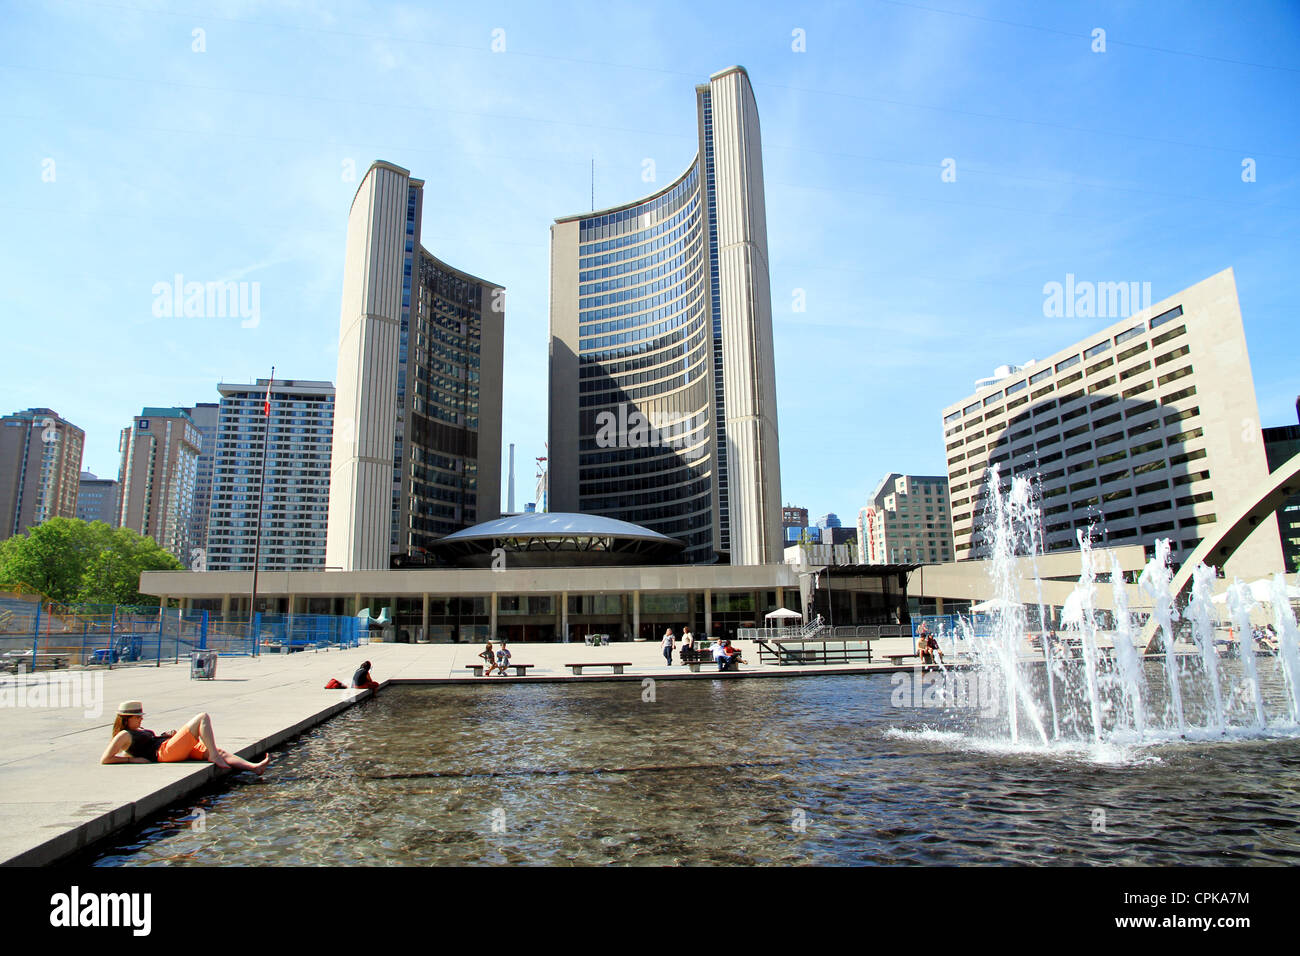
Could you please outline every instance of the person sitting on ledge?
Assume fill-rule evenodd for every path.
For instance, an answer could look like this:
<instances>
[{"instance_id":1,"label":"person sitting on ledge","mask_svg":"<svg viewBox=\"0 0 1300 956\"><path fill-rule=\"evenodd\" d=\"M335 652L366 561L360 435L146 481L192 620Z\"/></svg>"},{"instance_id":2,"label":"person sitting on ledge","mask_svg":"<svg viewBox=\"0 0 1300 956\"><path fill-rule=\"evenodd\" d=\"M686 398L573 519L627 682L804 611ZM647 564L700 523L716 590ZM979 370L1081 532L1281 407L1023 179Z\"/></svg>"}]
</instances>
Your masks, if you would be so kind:
<instances>
[{"instance_id":1,"label":"person sitting on ledge","mask_svg":"<svg viewBox=\"0 0 1300 956\"><path fill-rule=\"evenodd\" d=\"M367 660L363 662L354 674L352 678L351 686L355 689L364 689L377 690L380 686L370 675L371 662Z\"/></svg>"},{"instance_id":2,"label":"person sitting on ledge","mask_svg":"<svg viewBox=\"0 0 1300 956\"><path fill-rule=\"evenodd\" d=\"M141 701L131 700L122 702L118 709L112 731L112 740L101 758L101 764L176 762L191 760L208 761L222 769L249 770L261 775L269 762L269 754L256 764L215 746L210 716L205 712L198 714L181 728L159 735L140 727L144 715Z\"/></svg>"},{"instance_id":3,"label":"person sitting on ledge","mask_svg":"<svg viewBox=\"0 0 1300 956\"><path fill-rule=\"evenodd\" d=\"M723 646L723 650L727 657L729 667L733 664L747 664L748 662L744 661L739 650L732 645L730 638L726 638Z\"/></svg>"}]
</instances>

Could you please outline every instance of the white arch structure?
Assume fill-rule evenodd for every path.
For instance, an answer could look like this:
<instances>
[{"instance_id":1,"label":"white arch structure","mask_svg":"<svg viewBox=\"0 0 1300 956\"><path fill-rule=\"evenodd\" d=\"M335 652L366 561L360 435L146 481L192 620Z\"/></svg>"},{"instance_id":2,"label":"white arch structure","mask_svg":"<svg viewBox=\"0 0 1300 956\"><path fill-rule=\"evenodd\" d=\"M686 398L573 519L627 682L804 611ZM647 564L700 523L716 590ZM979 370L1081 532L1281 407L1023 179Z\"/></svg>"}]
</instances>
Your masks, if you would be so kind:
<instances>
[{"instance_id":1,"label":"white arch structure","mask_svg":"<svg viewBox=\"0 0 1300 956\"><path fill-rule=\"evenodd\" d=\"M1194 567L1203 563L1221 568L1237 549L1263 521L1271 520L1278 509L1291 497L1300 493L1300 453L1273 471L1245 497L1245 502L1225 520L1218 521L1184 563L1171 582L1171 592L1175 598L1190 584ZM1158 624L1153 617L1143 628L1140 644L1150 653L1156 651Z\"/></svg>"}]
</instances>

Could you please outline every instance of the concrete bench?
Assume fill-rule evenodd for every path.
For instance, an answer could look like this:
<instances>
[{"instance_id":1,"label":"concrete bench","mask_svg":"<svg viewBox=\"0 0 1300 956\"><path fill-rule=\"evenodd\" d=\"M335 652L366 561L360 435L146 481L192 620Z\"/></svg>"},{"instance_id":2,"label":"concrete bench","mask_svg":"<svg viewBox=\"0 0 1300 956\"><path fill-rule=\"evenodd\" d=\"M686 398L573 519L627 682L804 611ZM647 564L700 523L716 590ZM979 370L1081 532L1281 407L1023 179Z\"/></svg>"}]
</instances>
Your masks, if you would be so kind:
<instances>
[{"instance_id":1,"label":"concrete bench","mask_svg":"<svg viewBox=\"0 0 1300 956\"><path fill-rule=\"evenodd\" d=\"M515 676L526 677L528 669L537 665L513 664L507 664L506 666L515 669ZM482 677L486 664L476 664L474 665L465 665L467 669L473 670L475 677Z\"/></svg>"},{"instance_id":2,"label":"concrete bench","mask_svg":"<svg viewBox=\"0 0 1300 956\"><path fill-rule=\"evenodd\" d=\"M923 664L923 658L918 655L907 653L891 654L886 655L893 666L901 666L904 659L911 659Z\"/></svg>"},{"instance_id":3,"label":"concrete bench","mask_svg":"<svg viewBox=\"0 0 1300 956\"><path fill-rule=\"evenodd\" d=\"M623 674L623 668L627 666L631 666L631 662L590 662L586 663L572 663L563 665L572 669L573 676L581 676L584 667L611 667L614 674Z\"/></svg>"},{"instance_id":4,"label":"concrete bench","mask_svg":"<svg viewBox=\"0 0 1300 956\"><path fill-rule=\"evenodd\" d=\"M708 665L711 670L717 670L717 661L710 656L705 660L697 660L688 662L688 666L691 672L699 672L702 665ZM734 672L740 670L740 661L731 661L724 671Z\"/></svg>"}]
</instances>

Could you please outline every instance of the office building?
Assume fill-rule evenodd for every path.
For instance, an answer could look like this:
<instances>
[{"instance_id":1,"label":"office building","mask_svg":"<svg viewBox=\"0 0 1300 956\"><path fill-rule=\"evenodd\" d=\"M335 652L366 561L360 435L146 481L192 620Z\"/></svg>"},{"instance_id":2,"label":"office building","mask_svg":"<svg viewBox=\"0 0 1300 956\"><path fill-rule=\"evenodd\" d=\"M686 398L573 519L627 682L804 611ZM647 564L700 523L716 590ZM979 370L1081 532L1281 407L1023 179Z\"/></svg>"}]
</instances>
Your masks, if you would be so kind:
<instances>
[{"instance_id":1,"label":"office building","mask_svg":"<svg viewBox=\"0 0 1300 956\"><path fill-rule=\"evenodd\" d=\"M857 524L859 561L864 564L937 564L953 561L952 530L948 499L948 480L941 476L914 476L892 473L882 480L875 490L868 505L860 510Z\"/></svg>"},{"instance_id":2,"label":"office building","mask_svg":"<svg viewBox=\"0 0 1300 956\"><path fill-rule=\"evenodd\" d=\"M87 522L99 521L116 528L118 517L118 498L119 486L117 480L97 478L92 472L82 471L79 477L79 490L76 513L76 517Z\"/></svg>"},{"instance_id":3,"label":"office building","mask_svg":"<svg viewBox=\"0 0 1300 956\"><path fill-rule=\"evenodd\" d=\"M808 527L808 509L786 504L782 508L782 521L783 543L787 545L800 541L804 532Z\"/></svg>"},{"instance_id":4,"label":"office building","mask_svg":"<svg viewBox=\"0 0 1300 956\"><path fill-rule=\"evenodd\" d=\"M393 163L375 162L358 187L349 215L341 313L326 565L347 570L387 569L393 560L421 550L445 534L500 516L501 472L501 387L504 333L504 288L453 268L420 246L424 183Z\"/></svg>"},{"instance_id":5,"label":"office building","mask_svg":"<svg viewBox=\"0 0 1300 956\"><path fill-rule=\"evenodd\" d=\"M84 432L47 408L32 408L0 418L0 540L16 535L52 517L76 517L81 465L84 445Z\"/></svg>"},{"instance_id":6,"label":"office building","mask_svg":"<svg viewBox=\"0 0 1300 956\"><path fill-rule=\"evenodd\" d=\"M685 562L747 565L780 562L782 554L779 457L766 225L759 116L745 69L733 66L695 89L699 152L679 177L647 197L599 211L558 218L551 231L549 510L595 514L632 522L686 543Z\"/></svg>"},{"instance_id":7,"label":"office building","mask_svg":"<svg viewBox=\"0 0 1300 956\"><path fill-rule=\"evenodd\" d=\"M120 452L118 526L132 529L148 537L183 563L190 560L192 511L202 437L184 407L146 407L121 434L119 445Z\"/></svg>"},{"instance_id":8,"label":"office building","mask_svg":"<svg viewBox=\"0 0 1300 956\"><path fill-rule=\"evenodd\" d=\"M325 568L325 562L335 390L331 383L276 379L270 390L270 426L265 445L265 474L262 475L267 379L250 384L220 384L210 511L206 543L206 570L252 571L257 547L258 501L262 501L259 570L308 570Z\"/></svg>"},{"instance_id":9,"label":"office building","mask_svg":"<svg viewBox=\"0 0 1300 956\"><path fill-rule=\"evenodd\" d=\"M1033 476L1041 502L1045 549L1049 551L1077 548L1076 532L1082 529L1102 544L1142 544L1150 550L1156 538L1170 538L1175 563L1187 557L1221 515L1225 517L1269 472L1233 272L1230 268L985 387L942 412L956 560L983 557L979 528L989 466L998 464L1004 485L1012 474ZM1227 563L1227 572L1253 578L1282 569L1282 558L1276 522L1260 526Z\"/></svg>"}]
</instances>

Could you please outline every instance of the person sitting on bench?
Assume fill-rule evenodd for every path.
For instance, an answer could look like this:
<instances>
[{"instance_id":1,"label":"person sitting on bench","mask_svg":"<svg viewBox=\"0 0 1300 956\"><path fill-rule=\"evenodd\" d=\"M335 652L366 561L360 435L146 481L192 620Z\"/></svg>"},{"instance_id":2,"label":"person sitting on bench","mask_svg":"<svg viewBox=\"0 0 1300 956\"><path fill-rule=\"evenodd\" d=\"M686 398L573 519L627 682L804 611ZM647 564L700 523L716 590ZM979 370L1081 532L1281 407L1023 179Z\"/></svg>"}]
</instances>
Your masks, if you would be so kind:
<instances>
[{"instance_id":1,"label":"person sitting on bench","mask_svg":"<svg viewBox=\"0 0 1300 956\"><path fill-rule=\"evenodd\" d=\"M747 663L741 656L740 650L734 647L728 637L724 643L723 649L728 658L728 664L736 664Z\"/></svg>"},{"instance_id":2,"label":"person sitting on bench","mask_svg":"<svg viewBox=\"0 0 1300 956\"><path fill-rule=\"evenodd\" d=\"M506 669L510 662L511 653L507 647L505 641L501 641L496 654L496 658L498 670L498 676L502 677L506 676Z\"/></svg>"},{"instance_id":3,"label":"person sitting on bench","mask_svg":"<svg viewBox=\"0 0 1300 956\"><path fill-rule=\"evenodd\" d=\"M484 649L478 656L485 660L486 664L485 676L490 677L496 667L496 658L493 649L493 645L491 641L487 641Z\"/></svg>"},{"instance_id":4,"label":"person sitting on bench","mask_svg":"<svg viewBox=\"0 0 1300 956\"><path fill-rule=\"evenodd\" d=\"M712 649L712 653L720 672L727 670L731 662L731 657L726 650L723 638L720 637L716 639Z\"/></svg>"}]
</instances>

